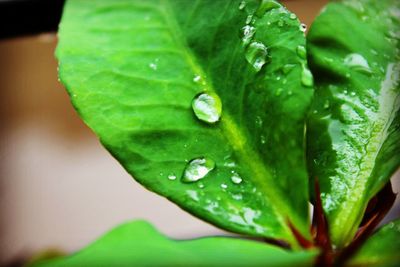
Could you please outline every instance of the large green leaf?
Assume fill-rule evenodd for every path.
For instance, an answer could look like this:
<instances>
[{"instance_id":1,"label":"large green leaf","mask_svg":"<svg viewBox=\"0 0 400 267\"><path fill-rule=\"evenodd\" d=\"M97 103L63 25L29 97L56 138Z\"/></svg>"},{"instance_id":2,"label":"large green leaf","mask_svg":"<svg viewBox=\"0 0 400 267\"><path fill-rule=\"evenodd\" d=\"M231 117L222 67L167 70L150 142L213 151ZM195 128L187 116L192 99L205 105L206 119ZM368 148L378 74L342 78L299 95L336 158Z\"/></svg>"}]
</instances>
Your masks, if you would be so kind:
<instances>
[{"instance_id":1,"label":"large green leaf","mask_svg":"<svg viewBox=\"0 0 400 267\"><path fill-rule=\"evenodd\" d=\"M373 235L370 238L361 248L349 263L349 266L361 266L368 267L366 266L387 267L394 267L399 266L400 260L400 220L397 220L386 225L381 228Z\"/></svg>"},{"instance_id":2,"label":"large green leaf","mask_svg":"<svg viewBox=\"0 0 400 267\"><path fill-rule=\"evenodd\" d=\"M197 216L231 231L285 240L292 244L296 243L288 224L288 220L308 237L308 185L304 155L304 118L312 97L312 77L306 66L304 29L296 17L275 1L154 0L150 1L132 0L93 0L95 1L73 0L67 2L60 27L57 54L61 79L70 94L73 104L83 119L96 133L104 145L141 184L166 197Z\"/></svg>"},{"instance_id":3,"label":"large green leaf","mask_svg":"<svg viewBox=\"0 0 400 267\"><path fill-rule=\"evenodd\" d=\"M222 237L211 237L194 240L180 241L171 240L158 233L151 225L142 221L136 221L119 226L82 250L70 256L47 260L36 261L30 267L41 267L52 266L56 267L79 266L95 267L108 266L145 266L150 267L173 266L202 266L206 267L217 266L275 266L312 266L317 251L289 252L274 246L253 241Z\"/></svg>"},{"instance_id":4,"label":"large green leaf","mask_svg":"<svg viewBox=\"0 0 400 267\"><path fill-rule=\"evenodd\" d=\"M368 202L388 181L400 162L400 155L399 76L399 60L400 2L395 0L351 0L331 3L322 11L313 24L308 35L308 43L310 67L316 78L316 92L308 127L308 155L310 174L313 178L317 177L320 181L324 208L328 216L332 238L336 245L343 246L351 240L358 227Z\"/></svg>"}]
</instances>

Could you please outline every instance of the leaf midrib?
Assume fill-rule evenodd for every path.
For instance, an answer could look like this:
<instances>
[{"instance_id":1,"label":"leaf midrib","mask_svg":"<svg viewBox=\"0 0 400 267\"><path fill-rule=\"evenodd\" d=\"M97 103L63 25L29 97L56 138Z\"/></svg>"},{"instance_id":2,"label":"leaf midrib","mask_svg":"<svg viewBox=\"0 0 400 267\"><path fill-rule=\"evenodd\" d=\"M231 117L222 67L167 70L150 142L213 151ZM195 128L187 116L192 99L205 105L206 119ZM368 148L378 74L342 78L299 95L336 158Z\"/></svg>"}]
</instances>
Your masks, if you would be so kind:
<instances>
[{"instance_id":1,"label":"leaf midrib","mask_svg":"<svg viewBox=\"0 0 400 267\"><path fill-rule=\"evenodd\" d=\"M219 123L220 129L227 142L232 146L243 163L247 165L247 169L252 172L252 181L256 183L264 194L266 201L270 203L278 220L281 224L286 232L287 236L291 240L287 240L294 248L299 247L291 231L287 224L287 219L284 214L291 214L290 209L283 199L280 196L280 192L276 190L272 186L268 186L268 182L273 185L273 178L265 166L265 165L259 156L258 151L252 150L247 139L236 123L232 118L228 111L224 110ZM159 9L171 30L172 37L181 48L182 54L190 66L195 75L200 75L206 82L207 91L217 93L210 80L205 77L207 77L202 69L197 62L196 58L188 46L177 22L174 18L175 17L167 14L175 14L168 0L161 0L167 10ZM298 217L292 214L292 217L296 217L296 223L301 221Z\"/></svg>"},{"instance_id":2,"label":"leaf midrib","mask_svg":"<svg viewBox=\"0 0 400 267\"><path fill-rule=\"evenodd\" d=\"M371 137L365 147L365 151L364 155L358 164L360 168L358 173L354 178L356 182L353 188L351 197L346 198L347 205L341 205L340 207L333 226L335 229L339 229L340 240L338 240L340 245L347 241L346 238L351 237L353 233L351 233L358 224L361 219L362 210L366 208L367 203L363 205L359 200L359 196L365 197L367 183L371 176L375 166L370 162L375 162L385 141L389 127L392 123L399 108L395 105L399 97L395 90L396 86L399 82L399 76L394 79L391 78L392 73L399 69L400 69L400 64L393 63L389 63L386 77L382 84L379 99L379 111L376 115L374 123L371 132ZM351 228L346 228L347 231L343 231L342 225L349 225L353 223L356 224ZM376 125L382 129L378 133L374 135L375 125ZM391 86L386 87L384 86L388 79L392 82ZM382 121L382 120L386 121L382 124L377 125L377 122ZM391 65L393 66L391 72L389 68ZM369 154L369 152L375 150L374 153ZM362 167L366 165L366 169ZM360 218L353 218L358 216Z\"/></svg>"}]
</instances>

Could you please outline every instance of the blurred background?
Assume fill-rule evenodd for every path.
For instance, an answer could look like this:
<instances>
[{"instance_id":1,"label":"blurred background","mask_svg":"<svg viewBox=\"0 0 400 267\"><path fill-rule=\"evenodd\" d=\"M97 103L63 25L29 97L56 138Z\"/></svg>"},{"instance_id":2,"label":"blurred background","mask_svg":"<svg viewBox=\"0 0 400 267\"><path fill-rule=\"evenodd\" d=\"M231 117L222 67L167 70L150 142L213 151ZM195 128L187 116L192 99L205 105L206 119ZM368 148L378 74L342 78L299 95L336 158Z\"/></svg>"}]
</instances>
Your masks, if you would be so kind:
<instances>
[{"instance_id":1,"label":"blurred background","mask_svg":"<svg viewBox=\"0 0 400 267\"><path fill-rule=\"evenodd\" d=\"M116 225L132 219L147 219L166 235L177 238L190 238L204 235L227 234L222 231L193 217L161 197L147 191L134 181L100 144L92 132L84 125L71 106L66 92L57 79L57 63L53 54L58 40L54 32L25 35L31 31L28 27L37 27L37 31L55 30L61 9L62 1L41 1L40 10L51 6L50 10L54 10L54 15L34 13L34 5L22 15L28 24L15 25L13 21L1 15L7 13L17 17L22 14L12 14L13 9L0 11L0 115L0 266L15 259L46 249L55 248L68 252L77 250ZM284 1L290 9L296 13L303 22L309 25L322 6L326 4L327 0L294 0ZM18 1L0 0L0 10L4 7L4 3ZM392 216L399 216L399 209L392 209ZM45 20L43 25L34 23L38 20ZM42 26L51 23L51 27L47 28ZM400 191L397 184L395 192Z\"/></svg>"}]
</instances>

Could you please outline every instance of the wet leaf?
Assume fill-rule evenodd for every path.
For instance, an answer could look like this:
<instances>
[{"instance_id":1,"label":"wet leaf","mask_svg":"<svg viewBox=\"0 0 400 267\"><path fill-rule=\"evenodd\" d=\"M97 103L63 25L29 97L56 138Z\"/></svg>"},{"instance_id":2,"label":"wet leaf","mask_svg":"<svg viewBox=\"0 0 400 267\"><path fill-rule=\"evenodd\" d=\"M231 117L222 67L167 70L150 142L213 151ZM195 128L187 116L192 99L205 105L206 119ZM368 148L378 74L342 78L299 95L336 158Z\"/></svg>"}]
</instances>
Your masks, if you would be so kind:
<instances>
[{"instance_id":1,"label":"wet leaf","mask_svg":"<svg viewBox=\"0 0 400 267\"><path fill-rule=\"evenodd\" d=\"M310 68L315 76L316 92L308 126L308 158L310 174L313 178L318 177L320 184L324 209L327 214L333 243L339 246L344 246L350 242L357 230L369 201L388 181L400 164L400 119L399 112L400 102L399 73L400 69L398 36L393 33L400 31L400 2L393 0L346 0L328 4L314 22L308 36Z\"/></svg>"},{"instance_id":2,"label":"wet leaf","mask_svg":"<svg viewBox=\"0 0 400 267\"><path fill-rule=\"evenodd\" d=\"M57 52L61 79L69 92L73 104L83 119L99 137L101 141L135 179L149 189L168 198L184 209L207 221L231 231L283 240L296 246L296 242L288 224L289 220L304 236L309 237L308 206L308 185L304 155L304 118L312 97L312 81L305 58L296 51L304 51L305 38L298 19L275 1L217 1L157 0L147 1L69 0L66 5L60 28Z\"/></svg>"}]
</instances>

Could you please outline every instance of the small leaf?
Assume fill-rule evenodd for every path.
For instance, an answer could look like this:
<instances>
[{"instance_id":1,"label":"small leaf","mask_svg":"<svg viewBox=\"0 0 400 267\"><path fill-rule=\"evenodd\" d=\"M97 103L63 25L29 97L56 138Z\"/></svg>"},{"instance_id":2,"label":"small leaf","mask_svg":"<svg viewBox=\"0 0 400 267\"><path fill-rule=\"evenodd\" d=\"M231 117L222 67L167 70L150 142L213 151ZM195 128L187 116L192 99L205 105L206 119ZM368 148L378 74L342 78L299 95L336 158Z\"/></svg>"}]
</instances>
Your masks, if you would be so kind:
<instances>
[{"instance_id":1,"label":"small leaf","mask_svg":"<svg viewBox=\"0 0 400 267\"><path fill-rule=\"evenodd\" d=\"M353 266L390 267L395 267L399 265L400 261L400 253L399 255L400 247L400 219L395 221L391 222L379 229L361 248L348 265L349 267Z\"/></svg>"},{"instance_id":2,"label":"small leaf","mask_svg":"<svg viewBox=\"0 0 400 267\"><path fill-rule=\"evenodd\" d=\"M183 241L172 240L165 237L158 232L150 225L142 220L122 225L114 229L87 247L72 255L55 259L39 261L29 266L37 267L55 266L59 267L80 266L94 266L98 267L105 266L146 266L150 267L173 266L202 266L206 267L213 266L277 266L311 266L317 251L290 252L274 246L253 241L224 237L212 237Z\"/></svg>"},{"instance_id":3,"label":"small leaf","mask_svg":"<svg viewBox=\"0 0 400 267\"><path fill-rule=\"evenodd\" d=\"M400 118L399 114L400 100L399 74L400 68L399 39L390 33L400 30L400 2L395 0L345 0L328 4L314 22L308 36L310 68L315 76L316 91L308 126L308 163L311 177L319 179L324 209L327 214L333 243L340 247L349 243L356 233L369 200L383 188L400 164Z\"/></svg>"},{"instance_id":4,"label":"small leaf","mask_svg":"<svg viewBox=\"0 0 400 267\"><path fill-rule=\"evenodd\" d=\"M138 181L151 190L166 197L197 216L230 231L282 240L296 246L296 241L288 224L289 220L303 236L309 239L308 202L308 183L304 150L304 132L305 116L311 101L313 91L306 78L307 87L302 84L302 74L307 68L306 58L297 55L297 47L306 45L304 33L299 29L300 23L292 14L275 1L222 1L154 0L150 1L134 0L95 0L91 1L69 0L66 5L60 28L57 52L61 80L66 86L73 104L85 122L94 130L104 145Z\"/></svg>"}]
</instances>

